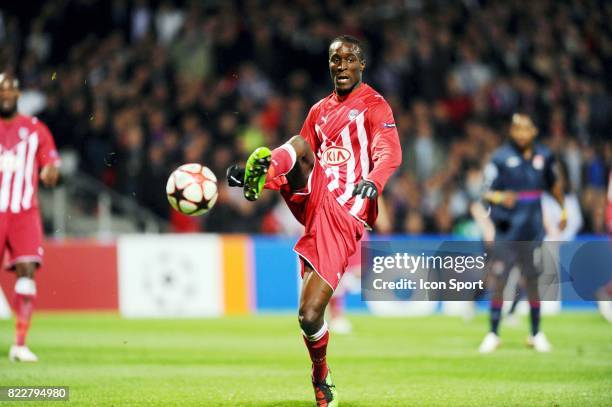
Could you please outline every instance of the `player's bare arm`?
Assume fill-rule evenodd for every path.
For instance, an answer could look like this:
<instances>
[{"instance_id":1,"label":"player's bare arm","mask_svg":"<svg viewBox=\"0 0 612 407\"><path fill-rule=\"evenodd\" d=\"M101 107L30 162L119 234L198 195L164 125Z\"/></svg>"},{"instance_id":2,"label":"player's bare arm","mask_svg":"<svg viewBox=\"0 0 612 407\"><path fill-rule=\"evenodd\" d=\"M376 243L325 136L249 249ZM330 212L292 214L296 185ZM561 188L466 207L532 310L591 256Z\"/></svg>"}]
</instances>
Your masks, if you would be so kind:
<instances>
[{"instance_id":1,"label":"player's bare arm","mask_svg":"<svg viewBox=\"0 0 612 407\"><path fill-rule=\"evenodd\" d=\"M482 232L483 236L483 241L486 243L490 243L494 241L495 233L495 227L489 216L488 212L480 201L475 201L470 206L470 212L476 223L479 227Z\"/></svg>"},{"instance_id":2,"label":"player's bare arm","mask_svg":"<svg viewBox=\"0 0 612 407\"><path fill-rule=\"evenodd\" d=\"M43 167L40 173L40 179L42 183L46 186L51 187L56 185L59 179L60 172L58 166L50 164Z\"/></svg>"},{"instance_id":3,"label":"player's bare arm","mask_svg":"<svg viewBox=\"0 0 612 407\"><path fill-rule=\"evenodd\" d=\"M513 208L516 205L517 195L515 191L509 191L493 190L485 192L483 196L484 200L496 205L501 205L509 209Z\"/></svg>"},{"instance_id":4,"label":"player's bare arm","mask_svg":"<svg viewBox=\"0 0 612 407\"><path fill-rule=\"evenodd\" d=\"M393 225L391 217L387 208L387 205L383 196L379 194L378 199L378 204L379 212L377 220L375 229L377 233L382 234L389 234L393 232Z\"/></svg>"}]
</instances>

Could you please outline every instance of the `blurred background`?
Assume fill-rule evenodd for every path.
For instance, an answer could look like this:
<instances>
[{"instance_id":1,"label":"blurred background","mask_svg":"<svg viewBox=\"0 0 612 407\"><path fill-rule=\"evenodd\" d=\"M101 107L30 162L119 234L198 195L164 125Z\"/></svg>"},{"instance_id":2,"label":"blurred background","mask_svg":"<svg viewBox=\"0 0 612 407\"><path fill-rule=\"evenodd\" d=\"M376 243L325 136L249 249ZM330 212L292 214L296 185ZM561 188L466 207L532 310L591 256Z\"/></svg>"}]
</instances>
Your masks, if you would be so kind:
<instances>
[{"instance_id":1,"label":"blurred background","mask_svg":"<svg viewBox=\"0 0 612 407\"><path fill-rule=\"evenodd\" d=\"M39 116L51 129L64 161L62 186L53 191L41 190L46 232L55 237L85 236L112 237L125 232L151 231L292 234L300 233L277 194L267 194L255 206L243 200L241 190L230 190L220 181L220 198L211 214L198 218L184 217L169 209L163 189L169 172L184 162L200 162L210 167L221 181L229 164L243 161L248 152L262 144L276 146L299 131L310 106L332 91L327 64L327 49L330 39L345 32L365 40L368 60L364 80L381 92L393 107L405 158L401 169L390 181L384 193L391 221L383 232L479 236L468 209L480 191L482 167L491 152L505 139L510 114L518 108L531 114L540 129L539 139L551 147L567 167L568 186L579 198L584 221L580 233L605 234L606 185L612 158L612 4L605 1L395 1L247 1L48 0L31 7L25 2L5 3L0 13L0 67L18 74L23 89L19 110Z\"/></svg>"},{"instance_id":2,"label":"blurred background","mask_svg":"<svg viewBox=\"0 0 612 407\"><path fill-rule=\"evenodd\" d=\"M0 70L16 73L22 88L19 111L40 117L52 131L62 158L62 179L56 188L39 190L46 235L43 268L36 273L37 293L30 345L42 360L38 366L20 367L0 357L0 383L71 385L70 395L78 405L311 405L307 360L295 317L301 285L298 262L292 249L302 230L276 193L266 193L254 204L243 199L242 190L226 188L225 169L262 144L275 147L299 131L311 105L332 91L327 61L329 40L342 33L357 36L366 44L367 65L364 77L392 105L403 150L403 165L389 181L384 196L389 222L379 221L376 238L444 245L449 240L481 239L478 203L483 183L482 169L492 153L506 138L511 114L518 109L530 114L539 128L539 141L547 144L564 164L567 196L580 204L568 211L568 233L547 229L552 240L579 240L550 247L549 264L558 273L561 302L542 302L543 326L555 349L553 356L538 357L524 348L527 319L503 318L504 347L493 358L475 358L479 341L486 332L486 302L401 301L361 301L359 273L346 272L342 283L354 335L333 335L331 356L343 403L362 405L375 397L377 405L611 405L611 325L595 312L597 296L602 316L612 323L610 267L612 222L612 180L606 197L612 160L612 2L604 0L270 0L15 0L0 2ZM175 167L194 161L210 167L219 179L219 198L211 212L201 217L182 216L170 209L165 192L166 180ZM0 271L0 352L12 342L11 304L15 274ZM520 277L514 272L506 299L520 292ZM600 290L582 295L576 274ZM548 196L549 213L562 211ZM527 304L519 303L517 315L529 313Z\"/></svg>"}]
</instances>

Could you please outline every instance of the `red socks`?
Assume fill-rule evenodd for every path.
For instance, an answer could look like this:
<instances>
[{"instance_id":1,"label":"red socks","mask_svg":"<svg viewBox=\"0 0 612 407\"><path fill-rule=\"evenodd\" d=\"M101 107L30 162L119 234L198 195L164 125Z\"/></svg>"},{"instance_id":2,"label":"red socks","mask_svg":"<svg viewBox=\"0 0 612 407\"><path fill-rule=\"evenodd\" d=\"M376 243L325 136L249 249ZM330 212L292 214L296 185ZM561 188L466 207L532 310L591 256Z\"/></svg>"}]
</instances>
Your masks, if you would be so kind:
<instances>
[{"instance_id":1,"label":"red socks","mask_svg":"<svg viewBox=\"0 0 612 407\"><path fill-rule=\"evenodd\" d=\"M267 179L268 181L287 173L292 169L296 162L296 153L294 149L290 144L286 143L277 148L272 151L271 163L267 175Z\"/></svg>"},{"instance_id":2,"label":"red socks","mask_svg":"<svg viewBox=\"0 0 612 407\"><path fill-rule=\"evenodd\" d=\"M14 306L15 306L16 319L15 344L19 346L24 346L29 328L36 294L36 288L34 280L26 277L19 277L15 286Z\"/></svg>"},{"instance_id":3,"label":"red socks","mask_svg":"<svg viewBox=\"0 0 612 407\"><path fill-rule=\"evenodd\" d=\"M344 308L344 295L342 295L334 294L330 300L329 306L330 316L333 319L342 316Z\"/></svg>"},{"instance_id":4,"label":"red socks","mask_svg":"<svg viewBox=\"0 0 612 407\"><path fill-rule=\"evenodd\" d=\"M320 330L313 335L307 336L309 335L304 334L304 341L308 349L312 363L312 377L315 383L323 382L327 374L328 370L326 359L326 351L329 338L329 332L325 321Z\"/></svg>"}]
</instances>

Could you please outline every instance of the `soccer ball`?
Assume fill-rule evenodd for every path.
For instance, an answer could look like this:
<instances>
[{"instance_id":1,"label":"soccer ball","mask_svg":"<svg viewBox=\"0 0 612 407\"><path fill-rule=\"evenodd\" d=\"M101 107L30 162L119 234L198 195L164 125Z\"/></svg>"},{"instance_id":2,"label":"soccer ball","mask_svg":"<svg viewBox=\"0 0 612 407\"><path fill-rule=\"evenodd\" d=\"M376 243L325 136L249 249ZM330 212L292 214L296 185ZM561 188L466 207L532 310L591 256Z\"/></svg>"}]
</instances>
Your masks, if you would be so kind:
<instances>
[{"instance_id":1,"label":"soccer ball","mask_svg":"<svg viewBox=\"0 0 612 407\"><path fill-rule=\"evenodd\" d=\"M217 180L213 172L208 168L202 165L195 163L183 164L170 175L166 185L166 191L168 200L172 208L183 214L191 216L196 216L201 215L209 211L214 205L218 197Z\"/></svg>"}]
</instances>

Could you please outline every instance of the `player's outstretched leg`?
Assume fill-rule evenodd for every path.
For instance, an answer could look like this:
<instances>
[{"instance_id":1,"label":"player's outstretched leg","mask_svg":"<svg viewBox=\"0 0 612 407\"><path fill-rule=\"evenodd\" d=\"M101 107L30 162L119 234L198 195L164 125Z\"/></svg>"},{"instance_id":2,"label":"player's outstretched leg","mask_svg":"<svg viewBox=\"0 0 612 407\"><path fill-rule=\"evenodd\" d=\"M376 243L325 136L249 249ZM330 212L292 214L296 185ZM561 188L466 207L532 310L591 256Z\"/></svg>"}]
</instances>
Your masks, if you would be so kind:
<instances>
[{"instance_id":1,"label":"player's outstretched leg","mask_svg":"<svg viewBox=\"0 0 612 407\"><path fill-rule=\"evenodd\" d=\"M293 137L287 142L271 151L266 147L258 147L249 157L246 164L244 179L244 195L246 199L253 201L258 199L267 182L275 180L284 175L287 175L287 181L291 186L294 191L305 186L307 182L308 176L314 165L314 156L309 144L299 135ZM232 185L238 185L229 176L238 173L236 168L228 170L228 182Z\"/></svg>"},{"instance_id":2,"label":"player's outstretched leg","mask_svg":"<svg viewBox=\"0 0 612 407\"><path fill-rule=\"evenodd\" d=\"M254 201L258 199L264 187L266 180L266 175L272 159L272 153L268 147L258 147L248 158L245 169L244 187L244 195L247 200Z\"/></svg>"},{"instance_id":3,"label":"player's outstretched leg","mask_svg":"<svg viewBox=\"0 0 612 407\"><path fill-rule=\"evenodd\" d=\"M324 317L325 309L333 293L331 287L310 267L306 264L303 282L302 291L300 300L299 321L312 364L312 384L314 389L317 406L322 407L334 407L338 405L338 396L332 381L326 358L326 352L329 339L329 332Z\"/></svg>"},{"instance_id":4,"label":"player's outstretched leg","mask_svg":"<svg viewBox=\"0 0 612 407\"><path fill-rule=\"evenodd\" d=\"M36 292L36 285L33 276L36 265L33 263L21 263L16 265L16 272L18 277L15 286L15 303L16 321L15 344L10 348L9 355L9 360L13 361L28 362L37 362L39 358L26 346L26 339L30 324Z\"/></svg>"}]
</instances>

